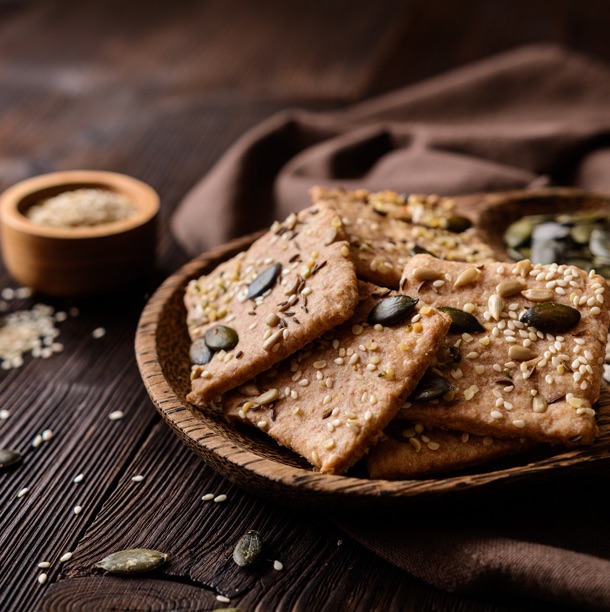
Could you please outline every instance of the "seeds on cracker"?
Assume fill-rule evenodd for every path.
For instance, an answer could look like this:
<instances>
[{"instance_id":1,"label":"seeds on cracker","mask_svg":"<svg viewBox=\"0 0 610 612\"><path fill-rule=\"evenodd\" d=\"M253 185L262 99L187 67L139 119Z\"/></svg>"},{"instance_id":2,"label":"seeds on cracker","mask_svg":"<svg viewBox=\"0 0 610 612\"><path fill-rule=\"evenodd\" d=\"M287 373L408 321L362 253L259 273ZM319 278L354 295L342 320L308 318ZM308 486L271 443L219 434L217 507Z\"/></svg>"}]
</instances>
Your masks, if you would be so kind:
<instances>
[{"instance_id":1,"label":"seeds on cracker","mask_svg":"<svg viewBox=\"0 0 610 612\"><path fill-rule=\"evenodd\" d=\"M460 288L465 286L476 282L480 275L480 271L476 268L472 267L465 270L459 274L454 284L454 288Z\"/></svg>"},{"instance_id":2,"label":"seeds on cracker","mask_svg":"<svg viewBox=\"0 0 610 612\"><path fill-rule=\"evenodd\" d=\"M212 352L206 343L205 338L196 338L191 345L189 352L191 363L195 365L204 365L209 363L212 357Z\"/></svg>"},{"instance_id":3,"label":"seeds on cracker","mask_svg":"<svg viewBox=\"0 0 610 612\"><path fill-rule=\"evenodd\" d=\"M420 402L436 400L442 397L455 389L448 380L437 372L428 370L424 375L408 399L409 402Z\"/></svg>"},{"instance_id":4,"label":"seeds on cracker","mask_svg":"<svg viewBox=\"0 0 610 612\"><path fill-rule=\"evenodd\" d=\"M530 289L521 292L523 296L530 301L537 302L546 302L551 301L555 297L555 293L551 290L545 289Z\"/></svg>"},{"instance_id":5,"label":"seeds on cracker","mask_svg":"<svg viewBox=\"0 0 610 612\"><path fill-rule=\"evenodd\" d=\"M527 310L520 318L521 322L534 327L539 330L546 333L557 334L566 332L573 328L579 323L581 316L579 311L569 306L552 302L545 302L536 305Z\"/></svg>"},{"instance_id":6,"label":"seeds on cracker","mask_svg":"<svg viewBox=\"0 0 610 612\"><path fill-rule=\"evenodd\" d=\"M260 296L268 290L273 287L280 274L282 267L280 263L275 263L266 269L257 276L254 279L249 285L247 295L248 299L254 299Z\"/></svg>"},{"instance_id":7,"label":"seeds on cracker","mask_svg":"<svg viewBox=\"0 0 610 612\"><path fill-rule=\"evenodd\" d=\"M215 325L207 330L204 337L205 339L205 343L212 351L227 350L232 350L238 343L239 339L237 333L233 328L223 325Z\"/></svg>"},{"instance_id":8,"label":"seeds on cracker","mask_svg":"<svg viewBox=\"0 0 610 612\"><path fill-rule=\"evenodd\" d=\"M456 215L452 215L447 218L443 220L442 224L444 229L451 232L457 233L461 233L472 227L472 222L467 218L462 216Z\"/></svg>"},{"instance_id":9,"label":"seeds on cracker","mask_svg":"<svg viewBox=\"0 0 610 612\"><path fill-rule=\"evenodd\" d=\"M443 274L437 270L432 268L415 268L412 273L412 275L416 280L423 281L429 281L440 280L443 278Z\"/></svg>"},{"instance_id":10,"label":"seeds on cracker","mask_svg":"<svg viewBox=\"0 0 610 612\"><path fill-rule=\"evenodd\" d=\"M516 295L520 293L527 288L526 284L518 280L509 280L499 283L496 288L496 291L499 296L503 298L508 298Z\"/></svg>"},{"instance_id":11,"label":"seeds on cracker","mask_svg":"<svg viewBox=\"0 0 610 612\"><path fill-rule=\"evenodd\" d=\"M484 332L485 328L481 324L473 315L461 309L442 306L444 307L439 307L439 310L449 315L452 321L449 333L471 333Z\"/></svg>"},{"instance_id":12,"label":"seeds on cracker","mask_svg":"<svg viewBox=\"0 0 610 612\"><path fill-rule=\"evenodd\" d=\"M393 325L407 318L419 300L405 295L398 295L396 296L388 297L380 301L370 312L367 320L370 325L380 324L383 325Z\"/></svg>"}]
</instances>

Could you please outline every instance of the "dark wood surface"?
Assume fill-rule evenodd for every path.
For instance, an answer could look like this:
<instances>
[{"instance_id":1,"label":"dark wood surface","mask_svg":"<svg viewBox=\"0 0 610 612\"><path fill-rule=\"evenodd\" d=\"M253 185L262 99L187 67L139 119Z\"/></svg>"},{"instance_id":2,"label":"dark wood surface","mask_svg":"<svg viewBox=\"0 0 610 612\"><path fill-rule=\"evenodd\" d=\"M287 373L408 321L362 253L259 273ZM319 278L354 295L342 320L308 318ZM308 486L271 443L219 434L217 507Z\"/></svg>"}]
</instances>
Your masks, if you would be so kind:
<instances>
[{"instance_id":1,"label":"dark wood surface","mask_svg":"<svg viewBox=\"0 0 610 612\"><path fill-rule=\"evenodd\" d=\"M554 40L610 60L605 1L521 1L446 3L343 0L320 2L154 1L58 2L0 0L0 189L30 176L56 170L82 168L119 171L140 178L158 190L162 203L158 266L150 278L124 292L73 304L39 297L8 303L11 311L42 302L64 309L76 304L81 315L59 324L65 351L48 360L30 359L18 370L0 371L0 408L12 413L0 426L0 445L25 451L25 463L0 475L0 610L210 610L224 606L215 597L223 594L242 610L541 610L541 603L448 594L422 584L348 540L328 518L284 508L241 491L216 474L182 444L158 416L147 395L134 361L133 342L138 316L156 285L188 259L171 238L167 221L183 195L243 131L278 110L295 105L316 109L334 108L525 42ZM144 578L121 579L104 576L91 565L108 552L137 545L165 550L172 558L163 572ZM283 561L284 571L274 571L269 562L257 571L242 571L230 559L235 541L251 527L265 532L269 558ZM49 427L55 438L35 449L30 445L34 436ZM37 562L52 561L47 584L39 586ZM227 494L225 503L202 502L203 493ZM124 410L125 419L110 422L108 414ZM96 340L90 332L102 325L108 332ZM74 558L62 565L57 558L71 550ZM16 286L3 272L0 287ZM29 487L30 494L17 500L20 488ZM79 472L85 474L82 483L71 482ZM130 480L135 473L145 476L141 483ZM83 506L78 517L71 509Z\"/></svg>"}]
</instances>

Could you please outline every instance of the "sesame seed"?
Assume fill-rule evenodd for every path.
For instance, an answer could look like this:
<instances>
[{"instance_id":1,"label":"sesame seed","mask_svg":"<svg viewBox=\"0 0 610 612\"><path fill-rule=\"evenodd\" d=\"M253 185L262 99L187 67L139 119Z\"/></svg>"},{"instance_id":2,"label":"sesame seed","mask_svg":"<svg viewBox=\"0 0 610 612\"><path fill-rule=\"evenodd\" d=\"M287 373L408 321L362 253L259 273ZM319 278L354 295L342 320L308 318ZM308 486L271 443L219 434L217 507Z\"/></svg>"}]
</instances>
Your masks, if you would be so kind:
<instances>
[{"instance_id":1,"label":"sesame seed","mask_svg":"<svg viewBox=\"0 0 610 612\"><path fill-rule=\"evenodd\" d=\"M30 490L26 487L24 487L18 492L16 496L17 498L21 498L25 496L29 491Z\"/></svg>"},{"instance_id":2,"label":"sesame seed","mask_svg":"<svg viewBox=\"0 0 610 612\"><path fill-rule=\"evenodd\" d=\"M42 444L43 440L42 435L38 434L39 435L36 435L32 442L32 447L37 448Z\"/></svg>"},{"instance_id":3,"label":"sesame seed","mask_svg":"<svg viewBox=\"0 0 610 612\"><path fill-rule=\"evenodd\" d=\"M484 446L490 446L492 443L493 445L493 438L489 436L485 436L482 441Z\"/></svg>"},{"instance_id":4,"label":"sesame seed","mask_svg":"<svg viewBox=\"0 0 610 612\"><path fill-rule=\"evenodd\" d=\"M144 479L144 477L145 476L137 474L139 475L134 475L131 480L134 482L142 482Z\"/></svg>"},{"instance_id":5,"label":"sesame seed","mask_svg":"<svg viewBox=\"0 0 610 612\"><path fill-rule=\"evenodd\" d=\"M122 419L124 417L124 413L119 410L111 412L108 416L109 420L114 421Z\"/></svg>"},{"instance_id":6,"label":"sesame seed","mask_svg":"<svg viewBox=\"0 0 610 612\"><path fill-rule=\"evenodd\" d=\"M7 410L6 409L2 409L1 411L0 409L0 420L7 420L10 416L10 412Z\"/></svg>"},{"instance_id":7,"label":"sesame seed","mask_svg":"<svg viewBox=\"0 0 610 612\"><path fill-rule=\"evenodd\" d=\"M78 505L73 508L73 513L76 515L80 514L82 510L82 506L81 506Z\"/></svg>"},{"instance_id":8,"label":"sesame seed","mask_svg":"<svg viewBox=\"0 0 610 612\"><path fill-rule=\"evenodd\" d=\"M38 583L42 585L43 584L45 584L48 578L48 575L45 573L41 573L38 577Z\"/></svg>"},{"instance_id":9,"label":"sesame seed","mask_svg":"<svg viewBox=\"0 0 610 612\"><path fill-rule=\"evenodd\" d=\"M76 483L80 483L84 478L84 474L81 473L74 477L73 482Z\"/></svg>"},{"instance_id":10,"label":"sesame seed","mask_svg":"<svg viewBox=\"0 0 610 612\"><path fill-rule=\"evenodd\" d=\"M351 330L353 334L357 336L362 334L364 330L362 326L360 325L354 325Z\"/></svg>"},{"instance_id":11,"label":"sesame seed","mask_svg":"<svg viewBox=\"0 0 610 612\"><path fill-rule=\"evenodd\" d=\"M71 558L73 554L72 552L67 552L59 558L59 561L63 563L66 562L71 559Z\"/></svg>"},{"instance_id":12,"label":"sesame seed","mask_svg":"<svg viewBox=\"0 0 610 612\"><path fill-rule=\"evenodd\" d=\"M215 497L214 497L213 501L216 503L221 503L227 500L227 495L225 494L221 494Z\"/></svg>"},{"instance_id":13,"label":"sesame seed","mask_svg":"<svg viewBox=\"0 0 610 612\"><path fill-rule=\"evenodd\" d=\"M516 427L521 428L525 427L525 421L522 419L516 419L512 421L512 424Z\"/></svg>"},{"instance_id":14,"label":"sesame seed","mask_svg":"<svg viewBox=\"0 0 610 612\"><path fill-rule=\"evenodd\" d=\"M44 430L41 435L43 441L49 441L53 436L53 431L49 429L45 430Z\"/></svg>"},{"instance_id":15,"label":"sesame seed","mask_svg":"<svg viewBox=\"0 0 610 612\"><path fill-rule=\"evenodd\" d=\"M214 494L208 493L209 494L204 494L201 499L203 500L201 501L209 501L213 499L214 499Z\"/></svg>"},{"instance_id":16,"label":"sesame seed","mask_svg":"<svg viewBox=\"0 0 610 612\"><path fill-rule=\"evenodd\" d=\"M421 444L418 439L414 437L410 437L409 440L410 445L413 447L416 452L420 452L421 448Z\"/></svg>"},{"instance_id":17,"label":"sesame seed","mask_svg":"<svg viewBox=\"0 0 610 612\"><path fill-rule=\"evenodd\" d=\"M50 567L51 565L51 563L47 561L43 561L39 563L38 563L37 567L41 569L46 569Z\"/></svg>"},{"instance_id":18,"label":"sesame seed","mask_svg":"<svg viewBox=\"0 0 610 612\"><path fill-rule=\"evenodd\" d=\"M106 335L106 329L102 327L97 327L99 328L94 329L92 333L92 338L97 339L101 338Z\"/></svg>"},{"instance_id":19,"label":"sesame seed","mask_svg":"<svg viewBox=\"0 0 610 612\"><path fill-rule=\"evenodd\" d=\"M496 419L501 419L503 418L503 414L499 411L492 411L490 414L491 418Z\"/></svg>"},{"instance_id":20,"label":"sesame seed","mask_svg":"<svg viewBox=\"0 0 610 612\"><path fill-rule=\"evenodd\" d=\"M230 603L230 599L228 597L221 595L217 595L216 598L216 600L222 603Z\"/></svg>"},{"instance_id":21,"label":"sesame seed","mask_svg":"<svg viewBox=\"0 0 610 612\"><path fill-rule=\"evenodd\" d=\"M274 560L273 564L274 570L279 571L283 570L283 564L278 560Z\"/></svg>"}]
</instances>

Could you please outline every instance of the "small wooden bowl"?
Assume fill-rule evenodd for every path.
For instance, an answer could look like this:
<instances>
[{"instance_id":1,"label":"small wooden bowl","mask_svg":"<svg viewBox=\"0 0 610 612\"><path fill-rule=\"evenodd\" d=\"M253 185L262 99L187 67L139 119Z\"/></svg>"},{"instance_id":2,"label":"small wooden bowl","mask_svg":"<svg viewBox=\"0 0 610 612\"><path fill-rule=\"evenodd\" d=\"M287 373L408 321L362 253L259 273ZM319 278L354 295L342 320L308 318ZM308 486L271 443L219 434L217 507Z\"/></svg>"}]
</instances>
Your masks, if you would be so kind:
<instances>
[{"instance_id":1,"label":"small wooden bowl","mask_svg":"<svg viewBox=\"0 0 610 612\"><path fill-rule=\"evenodd\" d=\"M17 282L49 295L64 297L78 297L98 294L119 288L137 279L150 270L154 262L156 239L156 219L159 207L159 197L151 187L131 177L117 173L100 171L67 171L43 175L22 181L6 190L0 197L0 231L3 259L9 273ZM59 228L34 224L24 215L28 209L42 200L69 191L84 188L99 188L124 195L138 211L127 219L90 227Z\"/></svg>"}]
</instances>

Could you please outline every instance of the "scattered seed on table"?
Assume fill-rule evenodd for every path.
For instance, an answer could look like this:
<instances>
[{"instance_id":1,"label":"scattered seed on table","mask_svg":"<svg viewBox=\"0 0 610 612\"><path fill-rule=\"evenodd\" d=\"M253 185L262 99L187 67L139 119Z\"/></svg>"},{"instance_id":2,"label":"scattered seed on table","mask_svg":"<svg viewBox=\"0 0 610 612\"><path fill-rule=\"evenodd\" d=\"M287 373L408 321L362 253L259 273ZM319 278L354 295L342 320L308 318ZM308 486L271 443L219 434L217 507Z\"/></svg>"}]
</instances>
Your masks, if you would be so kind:
<instances>
[{"instance_id":1,"label":"scattered seed on table","mask_svg":"<svg viewBox=\"0 0 610 612\"><path fill-rule=\"evenodd\" d=\"M81 473L77 475L73 480L74 483L80 483L83 479L85 474Z\"/></svg>"},{"instance_id":2,"label":"scattered seed on table","mask_svg":"<svg viewBox=\"0 0 610 612\"><path fill-rule=\"evenodd\" d=\"M71 307L68 312L69 312L69 315L73 317L78 317L80 313L80 310L76 307Z\"/></svg>"},{"instance_id":3,"label":"scattered seed on table","mask_svg":"<svg viewBox=\"0 0 610 612\"><path fill-rule=\"evenodd\" d=\"M97 327L99 328L94 329L92 333L92 338L97 339L102 338L106 333L106 329L102 327Z\"/></svg>"},{"instance_id":4,"label":"scattered seed on table","mask_svg":"<svg viewBox=\"0 0 610 612\"><path fill-rule=\"evenodd\" d=\"M1 295L3 299L8 300L12 300L14 297L14 289L7 287L2 290Z\"/></svg>"},{"instance_id":5,"label":"scattered seed on table","mask_svg":"<svg viewBox=\"0 0 610 612\"><path fill-rule=\"evenodd\" d=\"M144 477L143 475L134 475L131 480L134 482L139 482L143 481Z\"/></svg>"},{"instance_id":6,"label":"scattered seed on table","mask_svg":"<svg viewBox=\"0 0 610 612\"><path fill-rule=\"evenodd\" d=\"M223 502L227 499L227 496L224 494L222 494L215 497L214 498L214 502L218 503Z\"/></svg>"},{"instance_id":7,"label":"scattered seed on table","mask_svg":"<svg viewBox=\"0 0 610 612\"><path fill-rule=\"evenodd\" d=\"M274 560L273 564L274 570L279 571L283 570L283 563L278 560Z\"/></svg>"},{"instance_id":8,"label":"scattered seed on table","mask_svg":"<svg viewBox=\"0 0 610 612\"><path fill-rule=\"evenodd\" d=\"M43 561L39 563L38 563L37 567L41 569L46 569L50 567L51 565L51 563L47 561Z\"/></svg>"},{"instance_id":9,"label":"scattered seed on table","mask_svg":"<svg viewBox=\"0 0 610 612\"><path fill-rule=\"evenodd\" d=\"M52 430L48 429L46 430L44 430L41 435L43 441L49 441L53 436L54 435Z\"/></svg>"},{"instance_id":10,"label":"scattered seed on table","mask_svg":"<svg viewBox=\"0 0 610 612\"><path fill-rule=\"evenodd\" d=\"M7 410L6 409L2 409L1 411L0 409L0 420L7 420L10 416L10 412Z\"/></svg>"},{"instance_id":11,"label":"scattered seed on table","mask_svg":"<svg viewBox=\"0 0 610 612\"><path fill-rule=\"evenodd\" d=\"M45 573L41 573L38 577L38 583L42 585L43 584L47 581L48 575Z\"/></svg>"},{"instance_id":12,"label":"scattered seed on table","mask_svg":"<svg viewBox=\"0 0 610 612\"><path fill-rule=\"evenodd\" d=\"M16 298L21 299L27 299L31 297L33 293L33 290L29 287L20 287L15 290L14 294Z\"/></svg>"},{"instance_id":13,"label":"scattered seed on table","mask_svg":"<svg viewBox=\"0 0 610 612\"><path fill-rule=\"evenodd\" d=\"M32 442L32 447L37 448L42 444L43 440L42 435L38 434L39 435L36 435Z\"/></svg>"},{"instance_id":14,"label":"scattered seed on table","mask_svg":"<svg viewBox=\"0 0 610 612\"><path fill-rule=\"evenodd\" d=\"M122 411L118 410L110 413L108 417L111 421L119 420L123 418L124 417L124 413Z\"/></svg>"},{"instance_id":15,"label":"scattered seed on table","mask_svg":"<svg viewBox=\"0 0 610 612\"><path fill-rule=\"evenodd\" d=\"M76 515L80 514L80 513L82 510L82 506L78 506L78 505L73 508L73 513Z\"/></svg>"},{"instance_id":16,"label":"scattered seed on table","mask_svg":"<svg viewBox=\"0 0 610 612\"><path fill-rule=\"evenodd\" d=\"M18 492L16 496L17 498L21 498L26 495L29 491L30 490L26 487L24 487Z\"/></svg>"},{"instance_id":17,"label":"scattered seed on table","mask_svg":"<svg viewBox=\"0 0 610 612\"><path fill-rule=\"evenodd\" d=\"M66 552L65 554L60 557L59 561L62 563L66 562L71 559L71 558L73 554L72 552Z\"/></svg>"},{"instance_id":18,"label":"scattered seed on table","mask_svg":"<svg viewBox=\"0 0 610 612\"><path fill-rule=\"evenodd\" d=\"M214 499L214 494L209 493L204 495L203 495L201 499L204 501L209 501L213 499Z\"/></svg>"},{"instance_id":19,"label":"scattered seed on table","mask_svg":"<svg viewBox=\"0 0 610 612\"><path fill-rule=\"evenodd\" d=\"M230 599L228 597L221 595L217 595L216 598L216 600L222 603L230 603Z\"/></svg>"},{"instance_id":20,"label":"scattered seed on table","mask_svg":"<svg viewBox=\"0 0 610 612\"><path fill-rule=\"evenodd\" d=\"M103 569L110 573L117 574L140 574L155 570L165 563L168 557L166 553L151 549L137 548L139 549L129 549L118 551L109 555L94 565L95 568Z\"/></svg>"}]
</instances>

